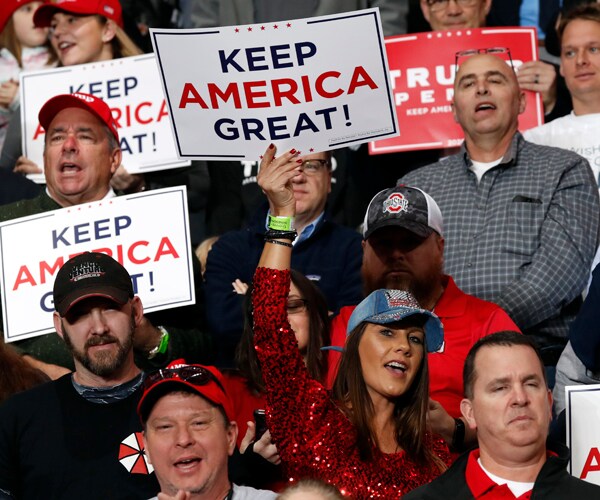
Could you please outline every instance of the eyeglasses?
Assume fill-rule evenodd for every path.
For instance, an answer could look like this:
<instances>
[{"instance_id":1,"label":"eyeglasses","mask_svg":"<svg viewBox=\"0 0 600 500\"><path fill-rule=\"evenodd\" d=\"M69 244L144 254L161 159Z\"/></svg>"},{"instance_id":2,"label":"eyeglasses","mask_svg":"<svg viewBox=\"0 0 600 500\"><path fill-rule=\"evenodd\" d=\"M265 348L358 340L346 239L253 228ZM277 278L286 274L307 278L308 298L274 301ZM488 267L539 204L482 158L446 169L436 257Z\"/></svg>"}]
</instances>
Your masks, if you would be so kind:
<instances>
[{"instance_id":1,"label":"eyeglasses","mask_svg":"<svg viewBox=\"0 0 600 500\"><path fill-rule=\"evenodd\" d=\"M225 393L226 392L220 381L208 370L205 367L189 365L178 368L165 368L149 373L144 380L144 391L148 390L152 386L162 380L177 379L188 382L194 385L203 386L212 382L216 383L221 390Z\"/></svg>"},{"instance_id":2,"label":"eyeglasses","mask_svg":"<svg viewBox=\"0 0 600 500\"><path fill-rule=\"evenodd\" d=\"M427 4L432 12L436 12L438 11L445 10L448 6L451 0L427 0ZM471 7L477 4L481 0L453 0L461 7Z\"/></svg>"},{"instance_id":3,"label":"eyeglasses","mask_svg":"<svg viewBox=\"0 0 600 500\"><path fill-rule=\"evenodd\" d=\"M484 48L463 50L455 53L455 67L458 71L459 62L461 58L465 58L481 54L487 54L497 56L505 59L510 65L514 72L514 67L510 51L510 49L506 47L493 47L489 48Z\"/></svg>"},{"instance_id":4,"label":"eyeglasses","mask_svg":"<svg viewBox=\"0 0 600 500\"><path fill-rule=\"evenodd\" d=\"M307 309L307 301L304 299L293 299L287 301L287 314L297 314L303 312Z\"/></svg>"},{"instance_id":5,"label":"eyeglasses","mask_svg":"<svg viewBox=\"0 0 600 500\"><path fill-rule=\"evenodd\" d=\"M301 165L301 170L307 175L315 175L323 169L329 165L329 161L321 159L312 159L308 160L304 160Z\"/></svg>"}]
</instances>

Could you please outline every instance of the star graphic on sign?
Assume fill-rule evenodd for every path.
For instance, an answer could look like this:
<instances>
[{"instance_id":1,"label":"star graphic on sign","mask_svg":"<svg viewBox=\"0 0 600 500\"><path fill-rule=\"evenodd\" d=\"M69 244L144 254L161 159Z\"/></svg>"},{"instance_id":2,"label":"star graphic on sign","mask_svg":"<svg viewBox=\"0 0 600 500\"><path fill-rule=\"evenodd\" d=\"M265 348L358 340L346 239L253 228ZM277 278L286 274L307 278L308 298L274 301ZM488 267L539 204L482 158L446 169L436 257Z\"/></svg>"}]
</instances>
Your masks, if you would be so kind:
<instances>
[{"instance_id":1,"label":"star graphic on sign","mask_svg":"<svg viewBox=\"0 0 600 500\"><path fill-rule=\"evenodd\" d=\"M265 26L261 26L261 31L264 31L266 29Z\"/></svg>"},{"instance_id":2,"label":"star graphic on sign","mask_svg":"<svg viewBox=\"0 0 600 500\"><path fill-rule=\"evenodd\" d=\"M314 152L314 148L310 148L309 152L312 152L310 153Z\"/></svg>"},{"instance_id":3,"label":"star graphic on sign","mask_svg":"<svg viewBox=\"0 0 600 500\"><path fill-rule=\"evenodd\" d=\"M286 27L287 26L289 28L292 26L291 23L287 23Z\"/></svg>"},{"instance_id":4,"label":"star graphic on sign","mask_svg":"<svg viewBox=\"0 0 600 500\"><path fill-rule=\"evenodd\" d=\"M252 31L252 27L248 27L247 31L250 32Z\"/></svg>"},{"instance_id":5,"label":"star graphic on sign","mask_svg":"<svg viewBox=\"0 0 600 500\"><path fill-rule=\"evenodd\" d=\"M236 27L234 31L236 32L234 33L239 33L240 30L238 30L240 29Z\"/></svg>"},{"instance_id":6,"label":"star graphic on sign","mask_svg":"<svg viewBox=\"0 0 600 500\"><path fill-rule=\"evenodd\" d=\"M278 29L278 25L276 23L273 27L274 29Z\"/></svg>"}]
</instances>

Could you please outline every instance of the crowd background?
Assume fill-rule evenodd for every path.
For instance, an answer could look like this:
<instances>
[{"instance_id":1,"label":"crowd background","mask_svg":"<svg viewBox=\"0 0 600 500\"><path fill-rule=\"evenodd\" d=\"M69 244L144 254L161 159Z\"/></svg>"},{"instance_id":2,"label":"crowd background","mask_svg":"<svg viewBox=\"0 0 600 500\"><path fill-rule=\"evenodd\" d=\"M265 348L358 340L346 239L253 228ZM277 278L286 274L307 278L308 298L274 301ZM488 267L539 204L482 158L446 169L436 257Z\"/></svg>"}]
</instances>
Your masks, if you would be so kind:
<instances>
[{"instance_id":1,"label":"crowd background","mask_svg":"<svg viewBox=\"0 0 600 500\"><path fill-rule=\"evenodd\" d=\"M289 419L290 403L307 403L298 391L298 400L286 400L285 374L278 373L279 358L269 358L268 351L284 357L284 363L311 378L293 378L295 391L311 384L307 393L333 388L333 399L317 399L327 412L342 410L352 425L347 428L334 419L344 435L358 435L358 445L350 438L348 455L374 461L374 477L387 467L405 467L395 445L408 452L408 465L422 465L420 481L385 486L388 492L404 492L442 472L457 454L476 442L475 433L459 410L462 366L468 350L481 337L500 330L521 331L542 347L540 357L550 389L559 363L556 414L565 408L561 390L570 383L597 383L599 334L589 331L597 313L599 273L592 274L592 256L597 249L600 214L597 192L598 168L594 157L581 152L584 146L565 137L565 120L589 114L592 121L574 134L588 138L596 134L600 104L600 62L593 59L600 50L600 17L592 11L573 23L595 23L597 43L573 65L599 74L585 89L569 73L560 41L568 28L556 29L575 7L595 1L501 0L316 0L298 3L275 0L103 0L119 14L108 18L94 14L97 30L80 38L108 46L93 56L73 59L65 48L77 19L91 15L63 11L61 2L10 0L0 5L0 221L74 204L60 201L60 190L49 176L47 188L34 185L22 175L44 169L20 155L18 71L110 59L151 51L149 28L188 28L234 25L308 17L379 6L385 36L464 27L536 25L543 61L524 65L513 78L520 88L541 93L547 126L521 136L512 117L500 164L510 163L519 151L519 161L540 172L549 160L556 168L514 180L501 189L503 196L517 188L541 186L542 195L521 200L528 224L525 229L511 227L503 205L485 227L494 228L489 240L478 239L476 215L465 215L472 199L458 179L454 185L441 173L462 156L439 150L369 156L365 145L303 156L294 166L296 152L286 152L294 175L288 180L295 192L294 209L288 212L277 201L277 188L259 185L259 162L196 161L187 169L131 177L121 165L114 169L109 192L116 195L180 184L187 185L192 241L198 247L195 274L197 307L140 317L134 349L138 368L146 370L163 367L178 358L219 367L224 372L223 385L234 403L229 412L238 422L237 449L231 453L229 473L237 483L279 489L293 470L296 477L316 475L313 468L293 461L295 441L289 439L303 427L277 426L278 421ZM338 357L320 350L327 345L343 346L360 302L377 288L401 288L402 282L383 280L372 262L384 261L385 250L403 254L410 272L428 262L414 296L426 310L433 309L445 324L448 348L461 355L426 369L432 372L417 377L442 402L422 397L384 410L395 414L422 403L419 425L409 418L401 421L418 436L411 441L398 430L390 440L388 422L380 429L372 398L355 399L350 374L360 363L340 365L347 380L335 381ZM0 399L78 369L61 338L53 334L52 346L30 342L15 346L0 344L0 364L10 367L0 379ZM369 213L373 202L383 203L399 193L393 189L400 179L424 194L401 192L425 205L425 222L382 221ZM447 292L468 297L472 308L485 312L456 348L452 341L459 328L452 324L454 308L446 319L439 305ZM529 293L526 282L511 285L520 293L504 294L506 281L518 279L510 273L535 268L540 260L531 256L550 242L570 241L560 251L544 252L546 294ZM510 261L503 259L490 271L493 252L474 259L483 245L493 249L500 233L514 231ZM292 265L291 280L284 272L275 292L264 285L267 278L259 273L258 301L250 302L256 266L286 270ZM294 330L281 345L271 346L263 302L278 310L281 329ZM270 216L295 217L296 228L266 237L275 247L265 253L265 229L271 228ZM551 216L538 216L537 205L551 208L573 184L584 186ZM258 436L253 410L270 406L269 422L276 427ZM488 171L499 164L472 158L481 167L473 197L479 196ZM550 156L545 146L534 146L525 140L580 151L583 157L561 151ZM461 241L454 234L472 222L474 241ZM349 486L346 491L365 498L370 485L361 477L361 487ZM484 150L466 129L468 154ZM440 388L441 371L451 365L450 387ZM103 1L72 0L86 10ZM477 270L462 270L463 262L472 257ZM335 484L342 486L348 477L343 466ZM543 217L552 218L560 228L548 230ZM424 430L426 412L428 429L444 439L431 438ZM584 303L584 281L591 281L590 292ZM434 452L421 450L422 442L434 445ZM519 238L519 230L531 233L531 240ZM553 132L563 139L562 144L545 134ZM115 25L109 40L105 41L106 28ZM451 192L462 192L463 207ZM285 255L285 266L272 255ZM566 265L567 245L574 247ZM467 294L456 288L452 275ZM358 401L368 410L357 412ZM473 311L460 313L473 320ZM34 205L13 203L29 199ZM560 216L572 210L577 217ZM550 260L548 252L563 259ZM284 351L292 344L300 350ZM279 297L280 305L268 302ZM451 403L443 401L452 392Z\"/></svg>"}]
</instances>

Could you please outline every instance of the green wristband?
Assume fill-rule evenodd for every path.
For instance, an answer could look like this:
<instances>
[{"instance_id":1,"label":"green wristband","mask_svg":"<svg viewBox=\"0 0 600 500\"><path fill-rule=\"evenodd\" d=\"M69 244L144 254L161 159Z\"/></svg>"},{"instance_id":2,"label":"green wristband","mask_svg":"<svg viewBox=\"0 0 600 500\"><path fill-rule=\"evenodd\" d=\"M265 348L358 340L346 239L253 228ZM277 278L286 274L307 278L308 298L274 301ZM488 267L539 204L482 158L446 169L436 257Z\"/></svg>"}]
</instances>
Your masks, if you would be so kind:
<instances>
[{"instance_id":1,"label":"green wristband","mask_svg":"<svg viewBox=\"0 0 600 500\"><path fill-rule=\"evenodd\" d=\"M159 354L164 354L167 352L169 343L169 334L167 330L162 326L155 327L161 332L161 340L159 344L148 353L148 359L152 359Z\"/></svg>"},{"instance_id":2,"label":"green wristband","mask_svg":"<svg viewBox=\"0 0 600 500\"><path fill-rule=\"evenodd\" d=\"M281 231L294 231L294 217L284 217L268 215L268 227L271 229Z\"/></svg>"}]
</instances>

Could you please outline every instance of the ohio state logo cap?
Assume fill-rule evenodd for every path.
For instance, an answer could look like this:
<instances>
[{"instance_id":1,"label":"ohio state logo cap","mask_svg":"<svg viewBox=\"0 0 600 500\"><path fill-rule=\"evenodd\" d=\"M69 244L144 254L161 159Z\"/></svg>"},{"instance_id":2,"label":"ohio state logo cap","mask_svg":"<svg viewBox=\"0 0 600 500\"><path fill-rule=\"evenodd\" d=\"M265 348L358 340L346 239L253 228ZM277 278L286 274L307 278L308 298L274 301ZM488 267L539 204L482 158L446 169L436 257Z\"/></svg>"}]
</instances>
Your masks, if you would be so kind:
<instances>
[{"instance_id":1,"label":"ohio state logo cap","mask_svg":"<svg viewBox=\"0 0 600 500\"><path fill-rule=\"evenodd\" d=\"M427 237L434 231L441 235L443 230L443 221L441 211L433 198L419 188L402 185L379 192L372 200L368 206L363 225L363 238L366 239L377 230L383 227L390 226L400 227L408 230L423 238Z\"/></svg>"}]
</instances>

